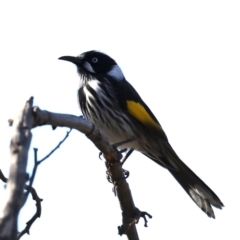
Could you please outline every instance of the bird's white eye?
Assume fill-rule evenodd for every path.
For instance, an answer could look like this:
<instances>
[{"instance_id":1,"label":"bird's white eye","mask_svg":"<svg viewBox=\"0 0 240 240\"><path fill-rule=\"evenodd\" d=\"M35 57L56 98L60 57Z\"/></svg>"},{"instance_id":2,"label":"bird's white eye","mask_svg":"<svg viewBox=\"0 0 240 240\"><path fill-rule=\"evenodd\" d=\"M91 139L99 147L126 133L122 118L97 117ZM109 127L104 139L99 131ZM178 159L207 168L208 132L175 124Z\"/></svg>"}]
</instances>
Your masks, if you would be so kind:
<instances>
[{"instance_id":1,"label":"bird's white eye","mask_svg":"<svg viewBox=\"0 0 240 240\"><path fill-rule=\"evenodd\" d=\"M92 62L95 63L99 62L98 61L98 58L94 57L93 59L92 57Z\"/></svg>"}]
</instances>

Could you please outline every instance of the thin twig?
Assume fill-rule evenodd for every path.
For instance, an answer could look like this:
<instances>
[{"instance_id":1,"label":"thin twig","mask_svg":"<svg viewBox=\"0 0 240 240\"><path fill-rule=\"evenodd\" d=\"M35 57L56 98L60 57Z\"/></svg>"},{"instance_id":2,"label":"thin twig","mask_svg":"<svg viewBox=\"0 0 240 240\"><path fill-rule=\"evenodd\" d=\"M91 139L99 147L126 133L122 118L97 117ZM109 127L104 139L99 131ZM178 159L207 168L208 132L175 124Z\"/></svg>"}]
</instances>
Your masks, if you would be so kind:
<instances>
[{"instance_id":1,"label":"thin twig","mask_svg":"<svg viewBox=\"0 0 240 240\"><path fill-rule=\"evenodd\" d=\"M5 183L7 183L7 179L8 180L4 175L1 170L0 168L0 179Z\"/></svg>"},{"instance_id":2,"label":"thin twig","mask_svg":"<svg viewBox=\"0 0 240 240\"><path fill-rule=\"evenodd\" d=\"M47 155L43 158L44 159L39 160L37 164L39 165L41 163L53 154L63 143L68 137L72 130L72 128L70 128L68 132L66 134L62 141L60 141L58 145Z\"/></svg>"},{"instance_id":3,"label":"thin twig","mask_svg":"<svg viewBox=\"0 0 240 240\"><path fill-rule=\"evenodd\" d=\"M25 233L29 234L29 231L31 226L37 218L40 218L41 214L41 203L42 199L38 197L36 190L32 187L28 186L30 185L25 185L25 190L29 191L31 194L34 201L35 199L36 203L36 211L32 218L26 223L26 227L19 233L17 239L20 239ZM8 180L4 175L0 169L0 179L5 183L7 183Z\"/></svg>"},{"instance_id":4,"label":"thin twig","mask_svg":"<svg viewBox=\"0 0 240 240\"><path fill-rule=\"evenodd\" d=\"M50 150L50 153L46 155L43 159L39 160L38 161L38 157L37 154L38 150L37 148L33 148L34 150L34 166L31 177L30 178L29 182L29 186L32 186L34 179L36 174L37 168L40 164L48 158L59 148L60 148L60 147L68 137L72 130L72 128L68 130L65 136L51 152Z\"/></svg>"},{"instance_id":5,"label":"thin twig","mask_svg":"<svg viewBox=\"0 0 240 240\"><path fill-rule=\"evenodd\" d=\"M40 218L41 214L41 201L44 200L38 197L40 196L38 196L36 191L33 187L29 187L27 184L25 189L27 189L31 194L34 201L35 199L36 203L36 211L32 218L26 223L26 227L18 234L18 239L19 239L25 234L29 234L29 231L33 223L34 223L37 218Z\"/></svg>"},{"instance_id":6,"label":"thin twig","mask_svg":"<svg viewBox=\"0 0 240 240\"><path fill-rule=\"evenodd\" d=\"M31 193L34 200L36 200L37 210L36 212L30 220L26 223L27 225L23 231L21 231L18 237L18 239L26 233L30 234L29 233L29 229L30 231L31 226L38 217L40 217L41 213L41 207L39 211L39 209L38 206L42 200L42 199L39 198L35 190L32 186L34 180L36 175L37 169L39 165L53 154L64 142L68 137L72 129L70 129L66 134L62 141L60 141L56 147L48 154L42 159L40 160L38 160L38 158L37 154L38 150L37 148L33 148L34 152L34 165L31 177L30 178L29 183L30 184L26 185L27 192L25 194L25 198L26 200L28 196L30 192Z\"/></svg>"}]
</instances>

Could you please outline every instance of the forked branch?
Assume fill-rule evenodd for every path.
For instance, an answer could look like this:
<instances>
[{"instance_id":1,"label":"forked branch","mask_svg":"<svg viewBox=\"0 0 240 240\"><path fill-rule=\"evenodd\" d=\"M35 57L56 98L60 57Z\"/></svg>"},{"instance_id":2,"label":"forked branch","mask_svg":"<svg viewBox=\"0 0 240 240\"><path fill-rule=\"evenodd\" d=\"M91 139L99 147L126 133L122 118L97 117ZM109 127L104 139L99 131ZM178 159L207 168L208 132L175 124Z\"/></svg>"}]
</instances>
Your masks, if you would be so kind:
<instances>
[{"instance_id":1,"label":"forked branch","mask_svg":"<svg viewBox=\"0 0 240 240\"><path fill-rule=\"evenodd\" d=\"M25 183L27 179L26 170L27 154L31 138L31 128L32 128L44 125L51 125L53 128L58 127L67 127L78 130L86 135L103 154L103 155L106 160L107 172L114 186L114 190L119 200L123 218L123 222L121 227L119 227L119 235L126 234L129 240L139 240L135 224L138 222L139 217L143 217L148 214L143 214L135 207L129 186L126 180L126 176L120 162L122 156L120 152L109 144L108 140L94 124L81 117L71 115L54 113L42 110L37 107L32 108L33 98L30 98L27 102L23 110L19 119L9 120L9 123L16 127L16 133L13 138L12 143L15 147L11 147L12 151L12 155L19 159L23 150L24 156L24 167L21 168L21 184L16 182L16 178L19 179L18 166L19 168L19 161L15 160L11 166L11 172L9 180L7 183L7 188L9 192L5 206L4 206L0 220L0 239L9 240L13 240L17 239L15 236L17 232L17 221L18 213L22 205L23 200L19 202L19 199L23 199L23 194ZM17 207L13 208L8 205L14 201ZM16 200L15 193L16 191L20 197ZM15 139L16 134L21 141ZM14 163L16 172L12 170ZM32 182L30 179L30 187ZM19 137L23 135L25 137Z\"/></svg>"}]
</instances>

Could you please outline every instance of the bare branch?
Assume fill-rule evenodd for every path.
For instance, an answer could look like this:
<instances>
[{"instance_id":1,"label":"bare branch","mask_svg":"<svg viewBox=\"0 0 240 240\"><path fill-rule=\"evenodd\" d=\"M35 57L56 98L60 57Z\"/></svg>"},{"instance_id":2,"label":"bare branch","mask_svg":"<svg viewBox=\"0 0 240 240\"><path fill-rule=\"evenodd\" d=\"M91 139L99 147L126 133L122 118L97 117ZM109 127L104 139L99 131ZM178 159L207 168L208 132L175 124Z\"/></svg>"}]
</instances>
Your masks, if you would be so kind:
<instances>
[{"instance_id":1,"label":"bare branch","mask_svg":"<svg viewBox=\"0 0 240 240\"><path fill-rule=\"evenodd\" d=\"M41 214L41 203L42 199L38 197L36 190L32 187L28 186L30 185L25 185L25 190L29 191L31 194L34 201L35 199L36 203L36 212L30 220L26 223L28 225L18 234L18 238L16 239L20 239L23 235L27 233L29 234L29 231L31 226L37 218L40 218ZM1 170L0 171L0 178L3 182L7 183L8 179L5 177Z\"/></svg>"},{"instance_id":2,"label":"bare branch","mask_svg":"<svg viewBox=\"0 0 240 240\"><path fill-rule=\"evenodd\" d=\"M34 117L35 121L34 122L33 127L35 127L43 125L49 125L61 127L66 127L73 128L85 134L95 145L103 154L106 160L111 162L118 161L121 159L121 154L115 149L110 145L108 140L100 131L94 124L85 119L81 117L74 116L74 115L54 113L43 110L42 110L38 107L34 107L33 110Z\"/></svg>"},{"instance_id":3,"label":"bare branch","mask_svg":"<svg viewBox=\"0 0 240 240\"><path fill-rule=\"evenodd\" d=\"M60 148L60 147L68 137L72 130L71 128L66 134L64 138L63 138L53 150L42 159L40 160L39 161L37 155L38 149L36 148L34 148L34 165L33 169L32 174L29 180L29 187L33 187L32 186L37 170L38 166L44 161L48 158L59 148ZM26 195L26 199L27 199L29 191L28 193L27 191Z\"/></svg>"},{"instance_id":4,"label":"bare branch","mask_svg":"<svg viewBox=\"0 0 240 240\"><path fill-rule=\"evenodd\" d=\"M121 227L119 227L119 235L126 234L129 240L139 240L135 224L137 223L140 217L146 217L147 213L142 213L135 207L129 187L126 178L125 172L122 168L120 160L122 155L117 149L109 144L108 140L94 124L86 120L86 119L71 115L54 113L42 110L38 107L34 107L32 111L33 113L34 119L32 127L35 127L45 125L50 125L53 127L66 127L73 128L85 134L95 145L103 154L106 161L107 171L109 176L111 180L114 185L114 189L119 199L122 212L123 219L123 223ZM9 123L14 125L16 120L9 120Z\"/></svg>"},{"instance_id":5,"label":"bare branch","mask_svg":"<svg viewBox=\"0 0 240 240\"><path fill-rule=\"evenodd\" d=\"M24 234L28 233L29 235L29 231L31 227L31 226L38 217L40 217L41 213L41 203L42 199L39 198L36 191L35 190L32 186L33 182L34 181L38 166L44 161L52 155L64 142L68 137L72 129L70 129L66 134L65 136L52 151L43 158L44 159L39 160L37 155L38 149L36 148L32 149L34 150L34 165L33 169L32 174L29 180L29 185L26 185L25 188L27 191L25 194L25 201L27 200L29 193L31 193L33 198L36 202L36 208L37 206L36 212L30 220L26 223L28 225L19 233L18 238L19 240ZM1 171L0 173L1 175Z\"/></svg>"},{"instance_id":6,"label":"bare branch","mask_svg":"<svg viewBox=\"0 0 240 240\"><path fill-rule=\"evenodd\" d=\"M26 170L28 156L28 152L31 140L32 135L31 130L33 123L32 104L33 106L33 97L31 97L26 103L23 109L19 114L14 120L13 125L13 133L10 146L11 159L10 174L9 181L7 182L6 195L6 201L0 213L0 239L17 240L17 223L18 215L23 203L23 194L26 181L28 177Z\"/></svg>"},{"instance_id":7,"label":"bare branch","mask_svg":"<svg viewBox=\"0 0 240 240\"><path fill-rule=\"evenodd\" d=\"M81 118L71 115L61 114L44 111L37 107L34 107L34 113L35 119L34 126L40 125L44 125L49 124L53 126L63 126L73 128L80 131L86 135L95 145L103 154L106 161L107 170L111 178L119 200L122 211L123 219L123 225L119 228L121 228L121 233L119 230L119 235L126 234L129 240L139 240L136 228L135 223L137 223L139 218L139 212L137 212L132 197L130 189L125 177L120 160L122 156L114 147L110 145L107 139L94 124L90 122L83 118Z\"/></svg>"},{"instance_id":8,"label":"bare branch","mask_svg":"<svg viewBox=\"0 0 240 240\"><path fill-rule=\"evenodd\" d=\"M62 139L55 148L48 154L42 159L38 161L37 165L38 163L38 165L48 158L59 148L60 148L60 147L68 137L72 130L71 128L66 134L64 138L63 137L63 141Z\"/></svg>"},{"instance_id":9,"label":"bare branch","mask_svg":"<svg viewBox=\"0 0 240 240\"><path fill-rule=\"evenodd\" d=\"M36 203L36 211L32 218L26 223L26 227L18 234L18 239L20 239L23 235L27 233L28 235L29 233L29 231L32 225L38 217L39 219L41 215L41 203L42 199L38 197L36 190L34 188L27 185L26 184L25 189L28 190L31 194L34 201L35 199Z\"/></svg>"}]
</instances>

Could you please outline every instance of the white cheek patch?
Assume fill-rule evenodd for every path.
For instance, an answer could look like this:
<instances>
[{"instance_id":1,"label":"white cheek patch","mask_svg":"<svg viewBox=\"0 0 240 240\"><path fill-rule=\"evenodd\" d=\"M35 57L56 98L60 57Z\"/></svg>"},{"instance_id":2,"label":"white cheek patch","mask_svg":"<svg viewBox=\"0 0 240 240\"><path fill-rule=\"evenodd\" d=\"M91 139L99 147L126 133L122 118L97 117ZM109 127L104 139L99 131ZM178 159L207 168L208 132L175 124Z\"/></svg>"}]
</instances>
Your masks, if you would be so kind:
<instances>
[{"instance_id":1,"label":"white cheek patch","mask_svg":"<svg viewBox=\"0 0 240 240\"><path fill-rule=\"evenodd\" d=\"M115 79L120 81L124 79L124 76L121 70L118 65L114 65L112 68L107 74L108 75L114 78Z\"/></svg>"},{"instance_id":2,"label":"white cheek patch","mask_svg":"<svg viewBox=\"0 0 240 240\"><path fill-rule=\"evenodd\" d=\"M90 64L86 61L85 61L83 65L85 69L92 73L96 73L95 72Z\"/></svg>"}]
</instances>

